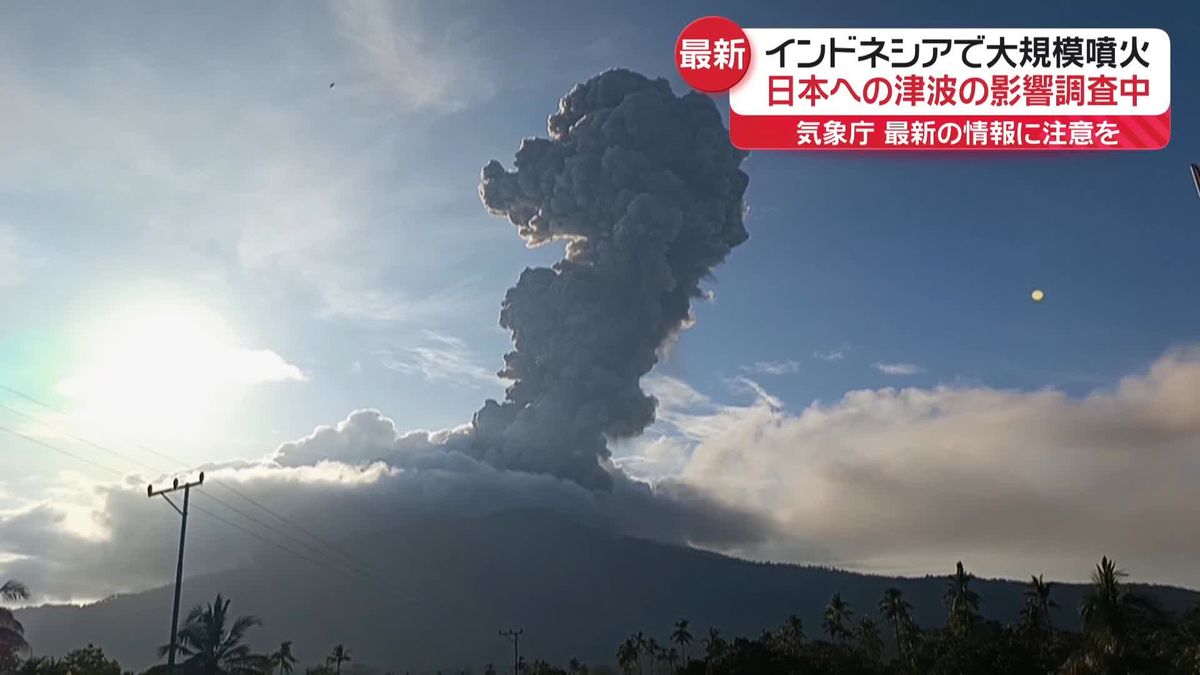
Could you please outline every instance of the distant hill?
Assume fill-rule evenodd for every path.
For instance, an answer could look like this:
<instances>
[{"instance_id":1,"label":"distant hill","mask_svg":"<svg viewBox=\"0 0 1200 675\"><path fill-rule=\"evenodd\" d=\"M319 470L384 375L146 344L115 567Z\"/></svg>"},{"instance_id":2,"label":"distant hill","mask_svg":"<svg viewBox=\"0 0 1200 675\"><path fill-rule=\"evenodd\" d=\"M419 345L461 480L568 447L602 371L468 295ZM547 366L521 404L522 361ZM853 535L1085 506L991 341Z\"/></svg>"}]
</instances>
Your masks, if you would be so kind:
<instances>
[{"instance_id":1,"label":"distant hill","mask_svg":"<svg viewBox=\"0 0 1200 675\"><path fill-rule=\"evenodd\" d=\"M346 643L356 662L398 672L471 665L480 673L483 663L507 664L512 650L497 630L510 627L524 627L523 654L563 662L573 656L592 663L612 663L616 645L631 632L640 629L664 642L673 622L682 616L691 620L697 640L713 625L726 635L754 636L793 613L802 617L809 636L819 635L820 614L831 593L839 590L854 610L872 613L887 586L899 586L914 606L914 617L923 625L940 625L945 578L887 578L822 568L749 562L697 550L613 535L544 513L520 512L475 519L437 517L414 519L387 532L385 542L372 541L370 562L388 582L354 584L298 560L185 580L184 610L221 592L233 599L232 612L260 615L265 625L252 633L254 646L263 650L291 639L302 664L315 664L336 642ZM36 653L55 655L92 641L128 668L141 670L155 662L155 647L168 641L171 589L166 587L108 599L86 607L46 606L18 611ZM1023 584L1014 581L976 580L985 615L1004 621L1016 619L1022 602ZM1064 584L1054 587L1058 625L1075 627L1084 586ZM1200 600L1196 592L1170 587L1142 587L1169 609L1179 610ZM356 553L355 542L345 542L346 548Z\"/></svg>"}]
</instances>

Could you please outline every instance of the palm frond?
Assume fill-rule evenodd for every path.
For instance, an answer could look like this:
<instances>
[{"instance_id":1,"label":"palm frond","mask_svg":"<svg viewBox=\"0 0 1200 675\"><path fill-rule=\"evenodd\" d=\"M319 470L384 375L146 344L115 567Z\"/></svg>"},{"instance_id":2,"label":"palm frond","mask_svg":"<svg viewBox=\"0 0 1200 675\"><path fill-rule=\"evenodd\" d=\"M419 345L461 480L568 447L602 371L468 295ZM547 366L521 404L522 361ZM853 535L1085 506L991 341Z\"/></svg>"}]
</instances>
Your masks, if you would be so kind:
<instances>
[{"instance_id":1,"label":"palm frond","mask_svg":"<svg viewBox=\"0 0 1200 675\"><path fill-rule=\"evenodd\" d=\"M0 598L6 601L28 600L29 594L28 588L22 582L14 580L7 580L0 588Z\"/></svg>"}]
</instances>

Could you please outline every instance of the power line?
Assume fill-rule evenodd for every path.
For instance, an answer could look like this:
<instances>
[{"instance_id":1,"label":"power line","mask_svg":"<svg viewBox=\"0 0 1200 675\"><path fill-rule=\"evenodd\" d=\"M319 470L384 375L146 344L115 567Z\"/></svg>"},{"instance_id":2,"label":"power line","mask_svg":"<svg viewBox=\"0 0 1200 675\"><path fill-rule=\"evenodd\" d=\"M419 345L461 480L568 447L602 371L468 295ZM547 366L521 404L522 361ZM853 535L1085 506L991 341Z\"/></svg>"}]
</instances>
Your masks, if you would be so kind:
<instances>
[{"instance_id":1,"label":"power line","mask_svg":"<svg viewBox=\"0 0 1200 675\"><path fill-rule=\"evenodd\" d=\"M86 458L33 437L1 425L0 430L39 446L62 454L76 460L122 477L124 473L120 471Z\"/></svg>"},{"instance_id":2,"label":"power line","mask_svg":"<svg viewBox=\"0 0 1200 675\"><path fill-rule=\"evenodd\" d=\"M275 511L225 482L214 478L214 483L238 496L267 513L328 547L341 555L346 559L366 567L370 571L370 566L354 557L340 547L317 534L291 521Z\"/></svg>"},{"instance_id":3,"label":"power line","mask_svg":"<svg viewBox=\"0 0 1200 675\"><path fill-rule=\"evenodd\" d=\"M323 569L330 569L327 565L265 537L251 530L245 528L215 513L196 504L194 509L227 526L300 559ZM388 588L382 588L383 591L394 595Z\"/></svg>"},{"instance_id":4,"label":"power line","mask_svg":"<svg viewBox=\"0 0 1200 675\"><path fill-rule=\"evenodd\" d=\"M300 532L310 537L333 550L352 562L369 568L370 566L357 559L332 542L310 530L292 521L224 481L214 478L212 483L223 488ZM188 463L159 451L137 444L138 448L144 451L186 468ZM214 500L237 512L237 510L213 496ZM3 389L12 391L10 388L0 385ZM0 404L0 407L8 407Z\"/></svg>"},{"instance_id":5,"label":"power line","mask_svg":"<svg viewBox=\"0 0 1200 675\"><path fill-rule=\"evenodd\" d=\"M145 468L160 472L165 473L161 468L157 468L143 462L127 455L67 432L62 432L63 435L76 441L106 452L126 461L137 464ZM0 408L18 416L41 426L46 429L51 429L45 422L0 402ZM11 391L6 387L0 386L0 388Z\"/></svg>"},{"instance_id":6,"label":"power line","mask_svg":"<svg viewBox=\"0 0 1200 675\"><path fill-rule=\"evenodd\" d=\"M207 494L206 498L212 500L248 520L258 525L305 547L317 554L327 556L329 555L317 547L302 540L278 528L266 523L254 516L211 494ZM374 576L369 569L358 568L361 573ZM367 563L361 563L354 558L350 558L351 561L360 566L365 566ZM330 556L331 561L337 560Z\"/></svg>"},{"instance_id":7,"label":"power line","mask_svg":"<svg viewBox=\"0 0 1200 675\"><path fill-rule=\"evenodd\" d=\"M353 583L369 583L381 591L403 602L412 603L413 598L404 596L387 586L384 580L369 572L355 567L348 567L335 560L330 564L320 559L314 558L242 526L199 505L190 507L227 526L298 559L335 574ZM126 476L124 472L10 428L0 425L1 431L97 468L119 477ZM252 521L297 541L296 538L268 525L209 493L204 493L204 498L212 500ZM222 485L262 508L297 529L304 529L294 523L227 485ZM54 411L55 408L0 383L1 389ZM103 445L81 438L76 439L100 450L121 457L125 456ZM49 429L48 424L0 404L4 408ZM435 605L425 607L436 610L446 617L453 618L448 611ZM158 452L150 452L180 464L185 464L179 460ZM128 457L128 460L157 471L162 470Z\"/></svg>"},{"instance_id":8,"label":"power line","mask_svg":"<svg viewBox=\"0 0 1200 675\"><path fill-rule=\"evenodd\" d=\"M242 532L291 555L328 571L345 575L348 570L336 567L305 555L288 547L241 526L208 510L196 505L194 509L205 514L226 525ZM0 424L0 430L39 446L59 453L108 472L121 478L126 474L119 470L91 460L66 450L56 445L42 441L36 438L14 430ZM366 574L354 568L348 569L361 575ZM369 578L360 580L372 581L379 583L376 579ZM394 594L390 589L382 588L386 592Z\"/></svg>"},{"instance_id":9,"label":"power line","mask_svg":"<svg viewBox=\"0 0 1200 675\"><path fill-rule=\"evenodd\" d=\"M243 517L288 539L319 553L324 553L311 544L258 519L253 516L221 499L210 495L212 500ZM62 432L65 436L122 459L157 472L165 473L169 472L136 459L109 447L70 433ZM44 446L111 472L121 475L120 471L97 463L59 448L50 446L24 434L5 428L8 432L21 436L27 440ZM213 480L217 483L298 529L306 531L272 510L222 482ZM46 428L51 428L45 422L0 402L0 408ZM342 552L349 560L365 568L365 564ZM171 459L175 464L184 465L182 461ZM35 401L32 397L22 396L28 400ZM2 387L8 391L15 391L8 387Z\"/></svg>"},{"instance_id":10,"label":"power line","mask_svg":"<svg viewBox=\"0 0 1200 675\"><path fill-rule=\"evenodd\" d=\"M320 561L312 558L270 539L263 536L198 505L193 505L192 508L227 526L270 546L286 553L290 556L302 560L322 569L331 570L336 573L341 573L345 571L336 568L332 568ZM383 592L399 600L411 603L412 598L404 596L392 589L387 587L382 581L370 578L352 578L345 574L341 574L344 580L360 584L370 582ZM437 608L445 617L451 617L449 613Z\"/></svg>"},{"instance_id":11,"label":"power line","mask_svg":"<svg viewBox=\"0 0 1200 675\"><path fill-rule=\"evenodd\" d=\"M226 489L285 523L315 539L338 553L347 560L370 572L370 566L354 557L335 545L309 530L294 523L275 511L222 481L214 478L213 482ZM211 495L211 499L224 507L253 522L312 550L323 553L311 544L260 520L223 500ZM66 432L62 433L67 437L153 471L164 473L169 472L103 445L82 437ZM0 408L48 429L50 428L45 422L0 402ZM74 458L115 473L121 473L116 470L96 463L58 448L51 448ZM185 466L184 462L164 454L152 451L155 454L165 458L181 466ZM0 385L4 389L31 401L37 401L8 387ZM37 443L36 439L11 430L5 430L20 436L29 441Z\"/></svg>"},{"instance_id":12,"label":"power line","mask_svg":"<svg viewBox=\"0 0 1200 675\"><path fill-rule=\"evenodd\" d=\"M218 479L213 479L213 483L226 489L277 519L318 542L361 569L364 573L374 576L374 571L371 565L353 556L340 547L308 529L295 523L241 491ZM335 556L330 556L311 544L254 517L210 493L209 498L228 509L249 520L319 554L328 556L332 560L336 560ZM132 463L164 474L169 472L115 450L107 446L64 431L65 436ZM55 412L63 412L38 399L6 385L0 384L0 389ZM185 469L189 468L186 462L161 452L139 445L140 449L167 460ZM0 402L0 408L49 429L45 422ZM96 466L100 465L60 449L64 454ZM102 467L111 472L120 473L110 468Z\"/></svg>"},{"instance_id":13,"label":"power line","mask_svg":"<svg viewBox=\"0 0 1200 675\"><path fill-rule=\"evenodd\" d=\"M210 482L225 489L298 531L312 538L373 575L373 570L369 564L358 559L314 532L292 521L224 481L215 478ZM311 544L261 521L214 495L207 494L206 497L249 520L320 554L325 554ZM187 463L163 453L138 444L140 449L165 459L183 468L187 469ZM88 443L104 450L111 450L93 443Z\"/></svg>"},{"instance_id":14,"label":"power line","mask_svg":"<svg viewBox=\"0 0 1200 675\"><path fill-rule=\"evenodd\" d=\"M21 398L46 408L53 409L53 406L22 392L2 384L0 384L0 389L4 390Z\"/></svg>"}]
</instances>

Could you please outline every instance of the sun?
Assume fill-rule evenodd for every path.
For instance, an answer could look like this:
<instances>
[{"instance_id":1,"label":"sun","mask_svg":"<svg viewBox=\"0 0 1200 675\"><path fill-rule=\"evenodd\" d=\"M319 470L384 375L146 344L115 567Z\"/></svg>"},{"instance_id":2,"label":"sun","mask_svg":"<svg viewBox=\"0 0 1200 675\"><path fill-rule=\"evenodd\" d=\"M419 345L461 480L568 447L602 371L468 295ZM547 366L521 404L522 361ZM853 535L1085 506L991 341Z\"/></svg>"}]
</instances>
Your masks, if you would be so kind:
<instances>
[{"instance_id":1,"label":"sun","mask_svg":"<svg viewBox=\"0 0 1200 675\"><path fill-rule=\"evenodd\" d=\"M204 306L173 300L157 300L128 307L103 319L84 332L81 365L76 371L59 382L56 391L76 403L71 417L85 430L113 437L151 441L180 439L201 440L214 434L245 386L258 382L303 379L303 374L272 351L247 349L240 345L232 328L217 314Z\"/></svg>"}]
</instances>

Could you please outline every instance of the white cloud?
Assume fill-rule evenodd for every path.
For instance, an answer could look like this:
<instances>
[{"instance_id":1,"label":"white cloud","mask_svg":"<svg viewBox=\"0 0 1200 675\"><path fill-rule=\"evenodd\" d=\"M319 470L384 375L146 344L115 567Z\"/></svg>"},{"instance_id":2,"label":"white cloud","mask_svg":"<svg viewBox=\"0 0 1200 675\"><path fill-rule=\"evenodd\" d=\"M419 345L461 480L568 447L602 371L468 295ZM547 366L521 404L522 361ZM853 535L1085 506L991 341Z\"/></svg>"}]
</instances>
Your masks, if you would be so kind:
<instances>
[{"instance_id":1,"label":"white cloud","mask_svg":"<svg viewBox=\"0 0 1200 675\"><path fill-rule=\"evenodd\" d=\"M365 64L376 78L391 91L397 104L416 110L455 112L492 97L497 89L495 74L486 60L480 57L474 30L469 23L457 22L445 27L435 27L421 17L416 3L397 3L384 0L351 0L334 4L337 18L342 34L360 50Z\"/></svg>"},{"instance_id":2,"label":"white cloud","mask_svg":"<svg viewBox=\"0 0 1200 675\"><path fill-rule=\"evenodd\" d=\"M795 373L799 370L801 365L799 361L793 360L780 360L776 361L758 361L752 364L741 367L742 372L753 374L780 375Z\"/></svg>"},{"instance_id":3,"label":"white cloud","mask_svg":"<svg viewBox=\"0 0 1200 675\"><path fill-rule=\"evenodd\" d=\"M429 382L446 382L462 386L475 388L489 385L496 386L500 381L494 371L479 364L474 354L469 351L461 339L426 330L424 334L426 344L394 350L384 350L378 354L383 366L394 371L411 375L417 375Z\"/></svg>"},{"instance_id":4,"label":"white cloud","mask_svg":"<svg viewBox=\"0 0 1200 675\"><path fill-rule=\"evenodd\" d=\"M298 381L308 380L308 376L298 367L288 362L280 355L270 350L255 350L238 348L226 353L230 379L240 384L251 384L271 382Z\"/></svg>"},{"instance_id":5,"label":"white cloud","mask_svg":"<svg viewBox=\"0 0 1200 675\"><path fill-rule=\"evenodd\" d=\"M885 374L896 376L904 376L917 374L923 372L923 368L917 364L904 362L896 362L892 363L884 362L875 362L872 367Z\"/></svg>"},{"instance_id":6,"label":"white cloud","mask_svg":"<svg viewBox=\"0 0 1200 675\"><path fill-rule=\"evenodd\" d=\"M725 502L740 504L767 516L789 536L744 553L758 557L789 559L813 540L833 551L828 562L872 570L927 570L960 558L986 574L1020 577L1040 572L1056 578L1080 578L1101 554L1113 556L1144 579L1200 586L1200 578L1189 562L1200 556L1200 541L1184 535L1200 517L1193 490L1200 463L1200 348L1170 352L1144 373L1128 376L1118 386L1075 399L1057 390L1009 391L978 386L860 390L826 406L816 402L798 414L790 414L765 395L749 405L720 405L693 391L663 398L666 429L691 441L680 480Z\"/></svg>"},{"instance_id":7,"label":"white cloud","mask_svg":"<svg viewBox=\"0 0 1200 675\"><path fill-rule=\"evenodd\" d=\"M402 322L415 323L463 315L477 310L490 296L461 283L429 293L416 296L400 291L386 290L365 287L357 283L324 285L318 289L320 308L318 316L324 319L344 318L372 322Z\"/></svg>"},{"instance_id":8,"label":"white cloud","mask_svg":"<svg viewBox=\"0 0 1200 675\"><path fill-rule=\"evenodd\" d=\"M814 359L830 362L842 361L849 350L849 346L845 345L839 347L825 351L814 351L812 355Z\"/></svg>"},{"instance_id":9,"label":"white cloud","mask_svg":"<svg viewBox=\"0 0 1200 675\"><path fill-rule=\"evenodd\" d=\"M685 439L666 434L655 435L651 432L640 438L622 441L613 445L610 449L614 452L613 462L630 475L641 480L659 481L676 477L686 465L691 449L690 445Z\"/></svg>"}]
</instances>

